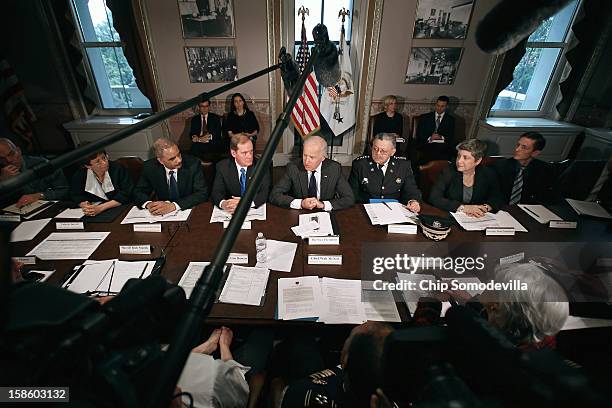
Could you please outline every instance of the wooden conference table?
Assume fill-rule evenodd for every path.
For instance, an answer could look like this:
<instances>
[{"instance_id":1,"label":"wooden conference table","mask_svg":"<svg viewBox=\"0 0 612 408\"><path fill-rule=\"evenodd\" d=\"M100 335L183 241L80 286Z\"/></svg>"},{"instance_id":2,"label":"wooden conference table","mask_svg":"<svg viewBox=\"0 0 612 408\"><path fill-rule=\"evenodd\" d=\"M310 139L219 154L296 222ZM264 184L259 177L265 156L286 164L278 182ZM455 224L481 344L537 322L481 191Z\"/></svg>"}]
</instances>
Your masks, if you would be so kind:
<instances>
[{"instance_id":1,"label":"wooden conference table","mask_svg":"<svg viewBox=\"0 0 612 408\"><path fill-rule=\"evenodd\" d=\"M365 243L401 244L406 243L432 243L420 233L413 235L388 234L386 227L372 226L362 205L333 213L340 232L340 245L328 246L311 246L294 235L290 228L298 224L298 216L304 211L283 209L267 203L267 221L252 221L252 230L241 230L231 252L249 254L249 267L255 264L255 239L258 232L263 232L268 239L293 242L298 244L291 272L271 271L264 303L262 307L227 304L215 304L209 317L210 322L233 324L275 324L275 311L277 300L277 279L283 277L311 276L351 279L361 279L361 251ZM109 235L89 259L98 260L118 258L124 260L136 260L151 259L165 254L166 261L161 274L174 283L178 282L190 261L210 261L224 230L221 223L209 223L213 207L212 203L208 202L195 206L187 222L163 222L161 233L133 232L133 225L120 225L127 209L112 223L85 223L85 231L111 231ZM514 236L487 236L481 231L465 231L454 225L445 243L505 242L612 242L612 222L581 217L577 228L572 230L554 230L535 221L516 206L506 209L530 232L518 233ZM37 259L37 264L29 269L56 270L47 282L58 284L81 260L43 261ZM51 233L56 231L55 224L56 220L52 220L34 240L11 244L13 256L23 256ZM343 265L308 265L307 260L308 254L343 254ZM119 255L119 245L152 244L152 255ZM34 218L52 217L62 209L55 205ZM425 204L422 214L445 216L444 212ZM403 321L408 318L404 304L397 303ZM305 324L305 322L281 322L295 324Z\"/></svg>"}]
</instances>

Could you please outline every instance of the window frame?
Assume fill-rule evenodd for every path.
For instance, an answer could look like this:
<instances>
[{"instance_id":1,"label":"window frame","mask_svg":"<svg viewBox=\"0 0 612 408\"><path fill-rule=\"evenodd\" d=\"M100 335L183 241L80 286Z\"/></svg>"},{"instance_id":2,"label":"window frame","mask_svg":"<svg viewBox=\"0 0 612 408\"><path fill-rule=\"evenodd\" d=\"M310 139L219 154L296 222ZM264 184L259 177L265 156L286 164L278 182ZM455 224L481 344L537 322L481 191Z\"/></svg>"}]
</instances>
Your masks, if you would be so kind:
<instances>
[{"instance_id":1,"label":"window frame","mask_svg":"<svg viewBox=\"0 0 612 408\"><path fill-rule=\"evenodd\" d=\"M558 114L554 108L558 96L560 91L560 80L567 66L568 62L565 56L570 47L573 43L575 35L572 28L578 15L580 14L583 4L583 0L579 0L566 29L563 41L551 42L527 42L524 48L557 49L561 49L550 76L538 109L536 110L494 110L491 108L487 116L490 117L508 117L541 118L558 119ZM493 106L499 94L493 94L490 105Z\"/></svg>"},{"instance_id":2,"label":"window frame","mask_svg":"<svg viewBox=\"0 0 612 408\"><path fill-rule=\"evenodd\" d=\"M146 108L139 107L129 108L106 108L104 107L94 72L87 50L93 48L104 48L115 47L123 49L123 44L121 40L115 41L86 41L83 32L76 8L75 0L69 0L70 9L79 45L83 60L88 87L85 91L88 97L92 99L96 105L91 115L108 116L132 116L142 112L152 113L152 107Z\"/></svg>"}]
</instances>

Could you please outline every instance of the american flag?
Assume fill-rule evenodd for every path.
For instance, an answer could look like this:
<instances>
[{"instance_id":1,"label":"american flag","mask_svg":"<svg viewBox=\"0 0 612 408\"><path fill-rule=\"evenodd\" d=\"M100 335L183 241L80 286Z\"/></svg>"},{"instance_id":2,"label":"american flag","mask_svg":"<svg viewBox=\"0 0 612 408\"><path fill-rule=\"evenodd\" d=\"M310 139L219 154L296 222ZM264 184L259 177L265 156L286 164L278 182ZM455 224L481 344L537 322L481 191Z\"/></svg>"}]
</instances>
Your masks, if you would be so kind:
<instances>
[{"instance_id":1,"label":"american flag","mask_svg":"<svg viewBox=\"0 0 612 408\"><path fill-rule=\"evenodd\" d=\"M306 80L302 94L299 98L292 112L291 117L296 128L300 133L303 139L320 128L319 98L318 97L318 84L314 72L311 72ZM301 73L306 65L310 56L307 41L305 25L302 20L301 39L301 44L298 50L296 60Z\"/></svg>"}]
</instances>

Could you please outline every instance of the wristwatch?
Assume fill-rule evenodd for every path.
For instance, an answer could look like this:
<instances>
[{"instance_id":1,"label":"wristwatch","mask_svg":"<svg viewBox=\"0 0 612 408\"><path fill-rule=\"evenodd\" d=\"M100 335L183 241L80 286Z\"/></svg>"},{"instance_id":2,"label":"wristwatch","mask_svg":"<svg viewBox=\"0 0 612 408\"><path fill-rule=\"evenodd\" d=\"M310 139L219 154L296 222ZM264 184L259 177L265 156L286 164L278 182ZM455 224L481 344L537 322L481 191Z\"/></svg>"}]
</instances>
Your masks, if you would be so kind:
<instances>
[{"instance_id":1,"label":"wristwatch","mask_svg":"<svg viewBox=\"0 0 612 408\"><path fill-rule=\"evenodd\" d=\"M43 192L40 192L40 196L39 200L44 200L45 198L45 196Z\"/></svg>"},{"instance_id":2,"label":"wristwatch","mask_svg":"<svg viewBox=\"0 0 612 408\"><path fill-rule=\"evenodd\" d=\"M464 207L464 205L460 205L457 209L457 212L463 212L464 210L465 205Z\"/></svg>"}]
</instances>

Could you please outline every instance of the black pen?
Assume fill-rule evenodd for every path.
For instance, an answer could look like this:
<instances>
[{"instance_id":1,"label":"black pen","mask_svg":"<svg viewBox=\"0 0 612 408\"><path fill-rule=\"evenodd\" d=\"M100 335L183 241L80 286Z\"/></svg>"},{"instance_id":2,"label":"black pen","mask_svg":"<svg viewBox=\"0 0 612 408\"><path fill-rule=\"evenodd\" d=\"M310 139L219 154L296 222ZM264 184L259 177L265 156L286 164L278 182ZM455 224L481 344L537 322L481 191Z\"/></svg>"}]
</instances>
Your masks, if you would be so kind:
<instances>
[{"instance_id":1,"label":"black pen","mask_svg":"<svg viewBox=\"0 0 612 408\"><path fill-rule=\"evenodd\" d=\"M529 207L523 206L522 208L526 211L532 215L537 219L541 219L540 216L533 211L528 208Z\"/></svg>"},{"instance_id":2,"label":"black pen","mask_svg":"<svg viewBox=\"0 0 612 408\"><path fill-rule=\"evenodd\" d=\"M381 202L390 210L392 211L391 207L388 205L386 201Z\"/></svg>"}]
</instances>

